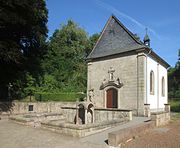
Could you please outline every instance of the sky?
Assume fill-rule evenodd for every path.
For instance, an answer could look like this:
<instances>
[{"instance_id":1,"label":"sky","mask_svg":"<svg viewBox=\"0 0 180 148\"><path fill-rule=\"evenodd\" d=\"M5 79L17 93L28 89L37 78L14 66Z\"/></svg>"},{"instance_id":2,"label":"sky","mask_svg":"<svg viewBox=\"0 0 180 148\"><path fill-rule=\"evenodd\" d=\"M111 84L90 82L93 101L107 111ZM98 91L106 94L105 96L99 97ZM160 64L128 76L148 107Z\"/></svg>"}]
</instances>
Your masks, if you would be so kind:
<instances>
[{"instance_id":1,"label":"sky","mask_svg":"<svg viewBox=\"0 0 180 148\"><path fill-rule=\"evenodd\" d=\"M146 32L144 28L148 28L148 34L150 38L151 42L151 47L155 52L172 66L174 66L178 59L178 49L180 49L180 0L125 0L46 0L47 7L49 12L48 17L48 28L49 30L48 37L52 36L53 32L57 29L59 29L62 24L66 24L67 20L71 19L77 23L81 28L85 29L89 36L95 33L100 33L104 27L108 19L112 14L116 16L131 32L135 33L143 40Z\"/></svg>"}]
</instances>

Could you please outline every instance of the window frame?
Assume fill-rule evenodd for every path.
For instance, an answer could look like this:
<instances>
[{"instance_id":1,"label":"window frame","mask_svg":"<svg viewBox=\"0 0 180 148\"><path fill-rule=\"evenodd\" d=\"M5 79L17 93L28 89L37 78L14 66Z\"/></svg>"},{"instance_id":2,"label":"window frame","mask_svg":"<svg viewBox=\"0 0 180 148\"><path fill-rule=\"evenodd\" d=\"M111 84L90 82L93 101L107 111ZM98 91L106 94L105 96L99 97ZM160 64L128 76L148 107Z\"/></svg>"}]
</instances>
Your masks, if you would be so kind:
<instances>
[{"instance_id":1,"label":"window frame","mask_svg":"<svg viewBox=\"0 0 180 148\"><path fill-rule=\"evenodd\" d=\"M155 80L154 71L152 69L150 72L150 94L153 95L154 95L155 84Z\"/></svg>"},{"instance_id":2,"label":"window frame","mask_svg":"<svg viewBox=\"0 0 180 148\"><path fill-rule=\"evenodd\" d=\"M165 97L165 80L164 75L161 80L161 96L164 97Z\"/></svg>"}]
</instances>

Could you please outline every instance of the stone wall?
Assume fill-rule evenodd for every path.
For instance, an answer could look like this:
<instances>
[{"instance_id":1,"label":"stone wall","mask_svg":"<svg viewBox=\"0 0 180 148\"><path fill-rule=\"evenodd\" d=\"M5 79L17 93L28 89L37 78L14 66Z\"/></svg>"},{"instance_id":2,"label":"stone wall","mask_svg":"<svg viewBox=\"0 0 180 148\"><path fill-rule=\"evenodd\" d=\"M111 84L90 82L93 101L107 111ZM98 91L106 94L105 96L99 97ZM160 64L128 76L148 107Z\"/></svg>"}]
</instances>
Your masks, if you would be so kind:
<instances>
[{"instance_id":1,"label":"stone wall","mask_svg":"<svg viewBox=\"0 0 180 148\"><path fill-rule=\"evenodd\" d=\"M115 79L119 78L123 85L121 88L118 88L118 108L123 109L128 109L137 111L137 53L129 53L131 54L127 54L120 57L114 57L107 59L99 61L93 61L88 63L88 90L93 89L94 89L93 103L94 103L96 107L101 107L106 108L106 89L100 90L100 87L103 82L104 81L108 81L109 79L109 75L108 71L111 67L115 70L114 75ZM144 84L139 86L140 87L144 87ZM144 104L144 103L145 102L141 103Z\"/></svg>"},{"instance_id":2,"label":"stone wall","mask_svg":"<svg viewBox=\"0 0 180 148\"><path fill-rule=\"evenodd\" d=\"M146 122L133 126L121 129L117 131L110 132L108 135L108 143L109 145L114 147L118 147L118 145L127 141L128 140L141 135L142 134L147 132L153 128L154 126L154 122L152 121L148 122Z\"/></svg>"},{"instance_id":3,"label":"stone wall","mask_svg":"<svg viewBox=\"0 0 180 148\"><path fill-rule=\"evenodd\" d=\"M170 120L170 112L158 112L156 113L151 113L151 118L154 122L155 120L155 125L158 126L162 126L168 124Z\"/></svg>"},{"instance_id":4,"label":"stone wall","mask_svg":"<svg viewBox=\"0 0 180 148\"><path fill-rule=\"evenodd\" d=\"M64 106L71 106L73 107L77 104L74 102L0 102L0 110L2 114L16 114L33 113L37 113L50 112L54 112L58 113L62 112L61 107Z\"/></svg>"},{"instance_id":5,"label":"stone wall","mask_svg":"<svg viewBox=\"0 0 180 148\"><path fill-rule=\"evenodd\" d=\"M110 121L119 119L123 118L127 118L128 120L132 120L132 111L128 110L112 109L106 109L96 108L95 111L95 122L97 122Z\"/></svg>"},{"instance_id":6,"label":"stone wall","mask_svg":"<svg viewBox=\"0 0 180 148\"><path fill-rule=\"evenodd\" d=\"M95 108L94 111L94 119L95 117L94 121L95 123L104 122L109 122L114 120L125 119L129 121L130 120L132 120L132 111L130 110L111 109L101 108ZM68 122L74 123L75 122L76 114L76 107L62 107L62 111L63 113L66 117Z\"/></svg>"}]
</instances>

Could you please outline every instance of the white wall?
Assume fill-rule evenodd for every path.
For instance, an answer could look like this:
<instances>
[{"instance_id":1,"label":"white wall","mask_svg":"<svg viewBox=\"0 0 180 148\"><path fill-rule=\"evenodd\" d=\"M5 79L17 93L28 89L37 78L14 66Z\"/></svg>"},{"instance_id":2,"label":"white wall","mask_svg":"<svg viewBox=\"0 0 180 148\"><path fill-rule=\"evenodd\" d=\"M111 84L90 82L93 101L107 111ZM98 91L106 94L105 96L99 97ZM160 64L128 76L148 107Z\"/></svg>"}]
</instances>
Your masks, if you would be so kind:
<instances>
[{"instance_id":1,"label":"white wall","mask_svg":"<svg viewBox=\"0 0 180 148\"><path fill-rule=\"evenodd\" d=\"M150 104L150 109L155 111L160 110L164 108L164 104L168 103L167 102L167 69L156 61L150 57L147 57L147 95L144 103L149 104ZM154 90L154 94L151 94L150 91L150 75L151 69L154 73ZM165 79L165 96L162 96L162 85L161 87L162 81L161 83L163 75Z\"/></svg>"}]
</instances>

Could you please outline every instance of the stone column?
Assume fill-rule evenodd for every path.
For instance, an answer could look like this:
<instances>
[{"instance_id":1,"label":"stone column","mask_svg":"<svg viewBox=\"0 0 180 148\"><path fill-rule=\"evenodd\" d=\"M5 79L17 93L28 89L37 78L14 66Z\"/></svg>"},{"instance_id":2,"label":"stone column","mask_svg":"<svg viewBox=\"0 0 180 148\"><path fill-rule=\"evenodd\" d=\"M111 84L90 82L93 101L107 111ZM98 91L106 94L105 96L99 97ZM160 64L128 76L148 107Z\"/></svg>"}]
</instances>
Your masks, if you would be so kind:
<instances>
[{"instance_id":1,"label":"stone column","mask_svg":"<svg viewBox=\"0 0 180 148\"><path fill-rule=\"evenodd\" d=\"M144 104L144 116L146 117L150 117L151 116L150 109L150 104Z\"/></svg>"},{"instance_id":2,"label":"stone column","mask_svg":"<svg viewBox=\"0 0 180 148\"><path fill-rule=\"evenodd\" d=\"M132 118L132 111L129 111L129 119L131 122Z\"/></svg>"},{"instance_id":3,"label":"stone column","mask_svg":"<svg viewBox=\"0 0 180 148\"><path fill-rule=\"evenodd\" d=\"M146 58L145 54L142 52L143 53L138 53L137 58L137 116L143 116L144 112L144 103L146 96L146 65L145 61L146 62L145 58Z\"/></svg>"},{"instance_id":4,"label":"stone column","mask_svg":"<svg viewBox=\"0 0 180 148\"><path fill-rule=\"evenodd\" d=\"M74 123L78 125L79 123L77 122L79 122L78 118L80 118L78 116L79 112L79 108L80 107L76 106L76 123Z\"/></svg>"},{"instance_id":5,"label":"stone column","mask_svg":"<svg viewBox=\"0 0 180 148\"><path fill-rule=\"evenodd\" d=\"M94 110L94 106L92 109L92 123L96 122L95 121L94 117L95 118L94 112L95 114Z\"/></svg>"},{"instance_id":6,"label":"stone column","mask_svg":"<svg viewBox=\"0 0 180 148\"><path fill-rule=\"evenodd\" d=\"M85 109L84 119L85 117L85 123L83 124L87 124L87 108L83 108Z\"/></svg>"},{"instance_id":7,"label":"stone column","mask_svg":"<svg viewBox=\"0 0 180 148\"><path fill-rule=\"evenodd\" d=\"M164 104L165 106L165 112L170 112L170 104Z\"/></svg>"}]
</instances>

